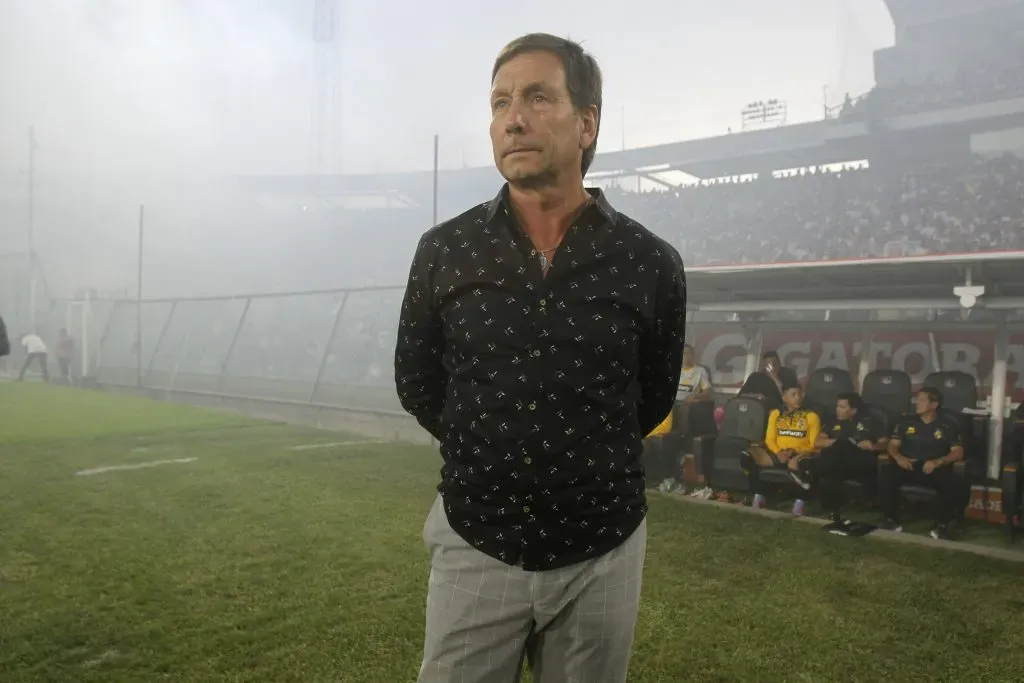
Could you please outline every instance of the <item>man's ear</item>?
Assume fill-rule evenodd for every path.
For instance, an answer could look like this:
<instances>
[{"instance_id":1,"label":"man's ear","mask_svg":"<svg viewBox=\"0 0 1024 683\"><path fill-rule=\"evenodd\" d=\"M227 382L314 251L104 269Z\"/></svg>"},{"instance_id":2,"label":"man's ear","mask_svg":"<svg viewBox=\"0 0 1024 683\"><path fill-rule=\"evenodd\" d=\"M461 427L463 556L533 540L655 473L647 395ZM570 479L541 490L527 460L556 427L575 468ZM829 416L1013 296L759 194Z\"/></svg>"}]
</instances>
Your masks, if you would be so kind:
<instances>
[{"instance_id":1,"label":"man's ear","mask_svg":"<svg viewBox=\"0 0 1024 683\"><path fill-rule=\"evenodd\" d=\"M593 105L580 112L581 125L580 146L581 151L588 149L595 143L598 133L600 120L600 116L596 105Z\"/></svg>"}]
</instances>

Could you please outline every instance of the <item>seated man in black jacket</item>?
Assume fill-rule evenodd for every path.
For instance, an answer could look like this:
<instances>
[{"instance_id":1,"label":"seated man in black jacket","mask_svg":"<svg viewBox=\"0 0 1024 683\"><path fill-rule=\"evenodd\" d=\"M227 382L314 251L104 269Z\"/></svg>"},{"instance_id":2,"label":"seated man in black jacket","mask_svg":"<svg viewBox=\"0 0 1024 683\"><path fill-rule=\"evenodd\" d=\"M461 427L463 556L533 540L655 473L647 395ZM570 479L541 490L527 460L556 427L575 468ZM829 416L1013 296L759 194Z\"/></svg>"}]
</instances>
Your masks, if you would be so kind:
<instances>
[{"instance_id":1,"label":"seated man in black jacket","mask_svg":"<svg viewBox=\"0 0 1024 683\"><path fill-rule=\"evenodd\" d=\"M901 421L894 431L888 447L888 453L895 465L883 469L883 478L879 483L880 496L886 521L884 527L895 532L903 529L898 521L899 503L899 486L905 482L916 482L936 489L934 525L930 533L933 539L948 539L947 525L956 517L958 506L963 499L960 488L962 483L955 474L954 465L964 457L958 421L941 413L942 395L936 388L924 387L917 394L915 400L916 414Z\"/></svg>"},{"instance_id":2,"label":"seated man in black jacket","mask_svg":"<svg viewBox=\"0 0 1024 683\"><path fill-rule=\"evenodd\" d=\"M857 393L844 393L837 398L834 418L827 421L818 438L818 445L821 450L820 456L814 461L820 478L821 501L832 522L841 525L848 523L841 515L844 481L851 478L863 481L874 486L878 468L878 454L886 452L889 440L881 425L863 410L863 401Z\"/></svg>"}]
</instances>

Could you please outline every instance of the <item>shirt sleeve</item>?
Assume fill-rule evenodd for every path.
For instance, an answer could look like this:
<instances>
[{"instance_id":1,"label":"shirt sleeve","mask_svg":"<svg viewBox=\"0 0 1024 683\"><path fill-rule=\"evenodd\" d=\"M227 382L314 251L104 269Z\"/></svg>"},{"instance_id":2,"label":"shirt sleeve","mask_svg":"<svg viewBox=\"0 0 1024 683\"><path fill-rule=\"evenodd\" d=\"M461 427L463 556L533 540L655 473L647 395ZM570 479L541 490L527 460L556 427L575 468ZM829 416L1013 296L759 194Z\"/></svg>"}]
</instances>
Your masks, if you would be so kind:
<instances>
[{"instance_id":1,"label":"shirt sleeve","mask_svg":"<svg viewBox=\"0 0 1024 683\"><path fill-rule=\"evenodd\" d=\"M701 366L700 378L698 384L697 391L702 392L711 390L713 386L708 369L705 367Z\"/></svg>"},{"instance_id":2,"label":"shirt sleeve","mask_svg":"<svg viewBox=\"0 0 1024 683\"><path fill-rule=\"evenodd\" d=\"M816 449L815 445L818 437L822 430L822 424L820 416L816 412L812 411L807 414L807 441L808 447L805 453L813 453Z\"/></svg>"},{"instance_id":3,"label":"shirt sleeve","mask_svg":"<svg viewBox=\"0 0 1024 683\"><path fill-rule=\"evenodd\" d=\"M642 434L648 434L671 412L677 393L681 372L683 347L685 343L686 287L684 267L678 252L668 244L661 244L660 249L662 257L658 282L653 319L642 334L639 347L640 355L639 380L641 395L637 408L638 421Z\"/></svg>"},{"instance_id":4,"label":"shirt sleeve","mask_svg":"<svg viewBox=\"0 0 1024 683\"><path fill-rule=\"evenodd\" d=\"M949 446L950 450L957 447L963 447L961 429L958 419L952 417L943 420L943 429L945 433L945 439Z\"/></svg>"},{"instance_id":5,"label":"shirt sleeve","mask_svg":"<svg viewBox=\"0 0 1024 683\"><path fill-rule=\"evenodd\" d=\"M409 413L436 439L441 440L440 422L444 405L447 376L442 361L444 342L440 315L434 305L432 285L435 262L438 251L435 238L429 233L420 240L413 260L401 309L395 352L395 383L401 405Z\"/></svg>"},{"instance_id":6,"label":"shirt sleeve","mask_svg":"<svg viewBox=\"0 0 1024 683\"><path fill-rule=\"evenodd\" d=\"M769 416L765 438L765 445L769 451L776 454L779 452L778 439L778 433L777 422L780 416L780 410L772 410Z\"/></svg>"}]
</instances>

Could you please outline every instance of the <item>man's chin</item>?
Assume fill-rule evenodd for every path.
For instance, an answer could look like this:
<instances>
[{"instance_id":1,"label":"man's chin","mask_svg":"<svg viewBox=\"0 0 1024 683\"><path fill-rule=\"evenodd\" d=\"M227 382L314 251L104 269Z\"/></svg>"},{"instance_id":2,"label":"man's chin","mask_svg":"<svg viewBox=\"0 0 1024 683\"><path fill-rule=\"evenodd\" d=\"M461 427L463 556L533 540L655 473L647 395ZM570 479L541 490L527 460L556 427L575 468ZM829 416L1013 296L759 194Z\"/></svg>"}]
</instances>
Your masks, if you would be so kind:
<instances>
[{"instance_id":1,"label":"man's chin","mask_svg":"<svg viewBox=\"0 0 1024 683\"><path fill-rule=\"evenodd\" d=\"M526 189L532 189L550 186L555 182L556 178L554 173L548 170L540 170L520 168L502 168L500 171L503 177L512 185Z\"/></svg>"}]
</instances>

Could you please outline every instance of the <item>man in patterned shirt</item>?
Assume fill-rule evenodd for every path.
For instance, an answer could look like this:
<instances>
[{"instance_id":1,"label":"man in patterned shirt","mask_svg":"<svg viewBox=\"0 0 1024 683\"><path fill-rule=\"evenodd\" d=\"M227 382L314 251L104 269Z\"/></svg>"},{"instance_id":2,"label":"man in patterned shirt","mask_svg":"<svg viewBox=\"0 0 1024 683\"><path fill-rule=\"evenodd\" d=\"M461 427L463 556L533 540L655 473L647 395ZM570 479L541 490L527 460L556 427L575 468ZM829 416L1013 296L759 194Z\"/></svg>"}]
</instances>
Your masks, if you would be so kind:
<instances>
[{"instance_id":1,"label":"man in patterned shirt","mask_svg":"<svg viewBox=\"0 0 1024 683\"><path fill-rule=\"evenodd\" d=\"M526 659L538 683L573 681L625 682L634 632L646 543L646 503L641 440L671 412L679 381L685 322L685 279L679 253L636 222L613 209L599 189L586 189L582 180L595 155L602 101L601 74L595 59L573 42L542 33L511 41L498 56L492 69L490 126L495 162L507 183L492 200L430 230L421 238L412 264L400 319L395 359L396 386L403 406L439 441L444 462L436 501L424 526L424 540L432 556L420 683L517 681Z\"/></svg>"}]
</instances>

